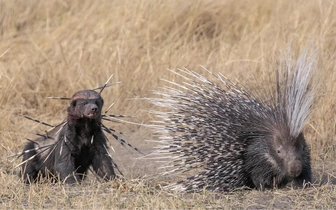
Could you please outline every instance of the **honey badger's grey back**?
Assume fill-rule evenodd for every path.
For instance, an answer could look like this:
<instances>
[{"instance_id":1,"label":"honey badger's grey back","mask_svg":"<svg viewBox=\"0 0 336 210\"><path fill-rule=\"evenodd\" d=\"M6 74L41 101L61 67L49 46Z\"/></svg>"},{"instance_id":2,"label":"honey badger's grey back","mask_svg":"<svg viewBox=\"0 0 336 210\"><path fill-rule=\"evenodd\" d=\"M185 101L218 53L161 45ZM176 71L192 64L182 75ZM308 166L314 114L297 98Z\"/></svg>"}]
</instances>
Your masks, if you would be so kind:
<instances>
[{"instance_id":1,"label":"honey badger's grey back","mask_svg":"<svg viewBox=\"0 0 336 210\"><path fill-rule=\"evenodd\" d=\"M182 172L194 169L202 169L198 174L181 181L173 186L181 190L197 190L205 187L212 190L229 190L243 186L247 186L260 189L283 186L293 180L299 185L311 181L310 160L309 148L301 132L311 112L314 90L311 85L314 67L316 63L314 55L310 56L305 50L294 63L288 59L285 64L276 70L276 93L264 98L257 97L229 80L222 76L215 77L223 84L219 86L199 74L185 69L175 73L184 79L184 83L178 84L170 82L178 88L166 88L166 92L157 92L160 97L150 100L156 105L167 110L155 113L160 120L155 128L162 144L156 154L167 159L167 167L172 173Z\"/></svg>"}]
</instances>

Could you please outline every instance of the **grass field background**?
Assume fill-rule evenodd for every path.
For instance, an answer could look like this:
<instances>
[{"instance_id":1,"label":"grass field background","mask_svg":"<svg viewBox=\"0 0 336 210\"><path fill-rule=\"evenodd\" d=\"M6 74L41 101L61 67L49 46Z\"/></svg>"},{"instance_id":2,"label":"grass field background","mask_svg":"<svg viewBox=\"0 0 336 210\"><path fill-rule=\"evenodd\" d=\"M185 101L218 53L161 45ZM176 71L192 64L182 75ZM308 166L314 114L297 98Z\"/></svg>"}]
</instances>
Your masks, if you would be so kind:
<instances>
[{"instance_id":1,"label":"grass field background","mask_svg":"<svg viewBox=\"0 0 336 210\"><path fill-rule=\"evenodd\" d=\"M220 1L202 0L139 1L107 0L1 0L0 5L0 107L0 208L85 208L114 209L118 208L169 209L181 208L200 209L208 207L253 209L268 208L335 208L336 198L336 139L335 135L336 125L335 88L336 74L336 5L334 1L320 0L284 0L280 1L266 0L243 1L229 0ZM103 95L106 107L116 101L111 113L137 116L132 122L148 124L154 118L146 112L153 106L142 98L153 97L152 91L166 85L160 78L178 82L179 78L165 69L189 68L205 75L201 65L216 73L220 72L232 80L236 79L252 90L261 91L266 88L270 73L281 56L289 47L295 55L308 46L318 51L318 65L316 78L320 81L314 114L305 129L305 136L311 148L315 186L307 189L285 189L260 192L254 190L219 194L210 192L181 194L160 190L161 179L157 179L156 164L148 160L139 159L140 155L131 155L111 140L117 152L112 154L129 180L103 183L96 180L93 175L83 185L69 186L58 184L40 184L26 186L19 180L13 167L21 161L5 157L22 150L27 138L34 138L30 131L43 132L46 128L19 116L23 114L54 124L61 122L66 116L67 101L47 99L47 96L71 97L78 90L99 87L114 73L113 82L121 81L121 84L104 90ZM124 123L110 125L128 134L125 139L149 154L155 144L145 141L152 139L152 132L144 126Z\"/></svg>"}]
</instances>

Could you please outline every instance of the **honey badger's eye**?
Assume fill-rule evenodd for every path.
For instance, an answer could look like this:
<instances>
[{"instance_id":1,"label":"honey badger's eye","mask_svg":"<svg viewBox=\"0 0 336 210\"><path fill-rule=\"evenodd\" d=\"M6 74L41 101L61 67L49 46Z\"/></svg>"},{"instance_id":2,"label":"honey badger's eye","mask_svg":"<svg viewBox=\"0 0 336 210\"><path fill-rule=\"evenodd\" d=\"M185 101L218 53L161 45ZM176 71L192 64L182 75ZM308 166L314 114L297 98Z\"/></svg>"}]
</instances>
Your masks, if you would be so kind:
<instances>
[{"instance_id":1,"label":"honey badger's eye","mask_svg":"<svg viewBox=\"0 0 336 210\"><path fill-rule=\"evenodd\" d=\"M71 106L75 107L76 105L76 101L72 101L71 104Z\"/></svg>"},{"instance_id":2,"label":"honey badger's eye","mask_svg":"<svg viewBox=\"0 0 336 210\"><path fill-rule=\"evenodd\" d=\"M96 100L95 103L97 106L101 106L101 104L100 100Z\"/></svg>"}]
</instances>

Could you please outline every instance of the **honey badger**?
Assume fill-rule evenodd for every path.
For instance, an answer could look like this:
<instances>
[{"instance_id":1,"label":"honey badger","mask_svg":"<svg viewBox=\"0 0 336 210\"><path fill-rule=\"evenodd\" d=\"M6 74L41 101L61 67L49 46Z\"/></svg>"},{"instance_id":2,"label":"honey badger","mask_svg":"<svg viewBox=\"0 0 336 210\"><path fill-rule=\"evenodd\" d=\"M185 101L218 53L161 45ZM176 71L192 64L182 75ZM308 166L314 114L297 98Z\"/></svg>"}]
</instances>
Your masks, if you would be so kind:
<instances>
[{"instance_id":1,"label":"honey badger","mask_svg":"<svg viewBox=\"0 0 336 210\"><path fill-rule=\"evenodd\" d=\"M90 90L82 90L74 94L71 99L70 105L67 110L68 114L65 121L34 141L31 141L26 144L23 151L23 160L24 164L22 164L21 176L26 183L37 181L39 177L45 177L51 175L54 180L60 180L69 183L79 182L83 179L85 174L91 165L97 175L107 181L116 177L113 166L113 161L107 151L107 139L102 129L107 127L102 125L102 109L104 102L102 97L96 91Z\"/></svg>"}]
</instances>

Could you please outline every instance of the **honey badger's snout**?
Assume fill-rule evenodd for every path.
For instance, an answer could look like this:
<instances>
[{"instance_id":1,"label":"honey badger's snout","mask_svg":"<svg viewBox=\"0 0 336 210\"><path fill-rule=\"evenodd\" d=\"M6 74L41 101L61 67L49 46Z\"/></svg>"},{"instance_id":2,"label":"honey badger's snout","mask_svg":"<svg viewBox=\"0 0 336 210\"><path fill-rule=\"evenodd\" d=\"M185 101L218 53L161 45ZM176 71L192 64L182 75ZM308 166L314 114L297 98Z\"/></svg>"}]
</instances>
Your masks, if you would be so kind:
<instances>
[{"instance_id":1,"label":"honey badger's snout","mask_svg":"<svg viewBox=\"0 0 336 210\"><path fill-rule=\"evenodd\" d=\"M100 110L97 104L93 103L89 103L85 105L84 116L88 118L93 119L99 116L100 116Z\"/></svg>"},{"instance_id":2,"label":"honey badger's snout","mask_svg":"<svg viewBox=\"0 0 336 210\"><path fill-rule=\"evenodd\" d=\"M91 108L91 111L96 112L98 111L98 107L99 106L95 105Z\"/></svg>"}]
</instances>

